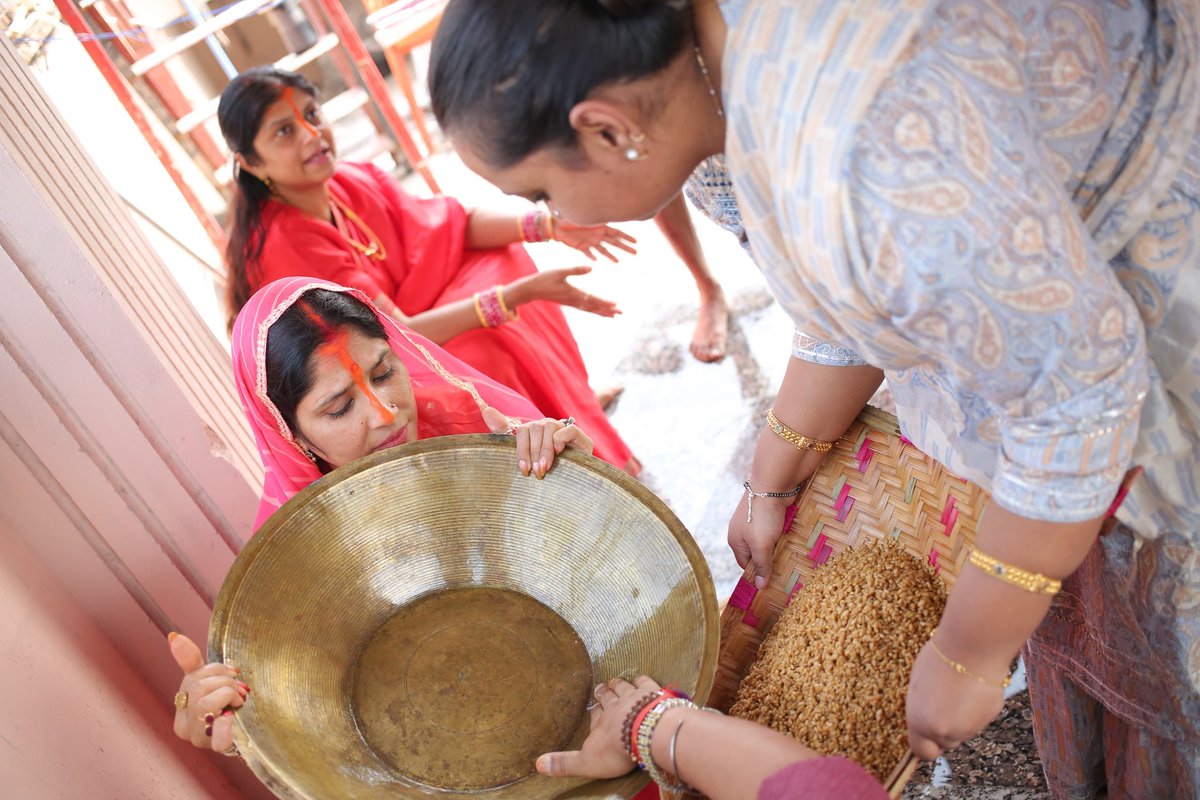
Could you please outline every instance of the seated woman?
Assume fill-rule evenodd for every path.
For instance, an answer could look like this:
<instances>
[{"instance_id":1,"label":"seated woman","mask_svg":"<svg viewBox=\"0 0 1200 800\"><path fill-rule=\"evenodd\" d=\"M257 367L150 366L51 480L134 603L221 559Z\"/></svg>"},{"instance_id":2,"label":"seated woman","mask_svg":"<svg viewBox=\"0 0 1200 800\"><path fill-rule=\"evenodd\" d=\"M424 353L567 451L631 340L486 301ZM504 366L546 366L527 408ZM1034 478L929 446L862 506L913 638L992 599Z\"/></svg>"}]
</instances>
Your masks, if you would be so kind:
<instances>
[{"instance_id":1,"label":"seated woman","mask_svg":"<svg viewBox=\"0 0 1200 800\"><path fill-rule=\"evenodd\" d=\"M266 470L256 529L281 505L322 474L375 451L424 438L462 433L515 432L519 471L543 477L565 446L591 452L592 440L573 423L544 418L532 404L405 329L370 305L361 292L308 278L290 278L273 282L251 297L232 328L234 378ZM171 651L185 673L176 702L175 733L199 746L225 751L231 744L232 720L223 711L241 706L247 689L236 681L236 671L220 663L204 664L200 649L184 636L171 635Z\"/></svg>"},{"instance_id":2,"label":"seated woman","mask_svg":"<svg viewBox=\"0 0 1200 800\"><path fill-rule=\"evenodd\" d=\"M575 416L596 439L596 455L636 475L641 467L607 418L589 384L586 368L559 305L564 304L607 317L619 313L615 305L573 287L566 279L589 271L588 266L539 272L519 242L557 239L591 256L594 251L613 259L609 246L631 251L632 238L610 227L577 227L535 210L519 217L481 209L468 211L454 198L415 199L402 192L393 180L371 164L336 163L336 145L311 85L303 76L272 67L257 67L235 77L221 94L218 121L238 166L227 260L227 301L232 319L256 289L281 277L309 275L359 289L386 314L431 340L496 381L517 391L549 416Z\"/></svg>"}]
</instances>

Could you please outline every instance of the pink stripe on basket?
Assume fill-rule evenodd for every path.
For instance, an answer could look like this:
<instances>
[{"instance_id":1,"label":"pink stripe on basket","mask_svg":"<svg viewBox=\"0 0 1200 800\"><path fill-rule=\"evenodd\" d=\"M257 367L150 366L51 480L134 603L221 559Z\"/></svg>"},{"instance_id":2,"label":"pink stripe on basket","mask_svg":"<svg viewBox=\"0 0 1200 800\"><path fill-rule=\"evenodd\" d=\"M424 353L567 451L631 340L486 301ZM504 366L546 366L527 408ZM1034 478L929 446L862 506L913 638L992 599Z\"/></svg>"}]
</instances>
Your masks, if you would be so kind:
<instances>
[{"instance_id":1,"label":"pink stripe on basket","mask_svg":"<svg viewBox=\"0 0 1200 800\"><path fill-rule=\"evenodd\" d=\"M759 623L759 619L750 611L746 610L743 617L743 623L752 627L757 627Z\"/></svg>"},{"instance_id":2,"label":"pink stripe on basket","mask_svg":"<svg viewBox=\"0 0 1200 800\"><path fill-rule=\"evenodd\" d=\"M953 528L959 515L959 510L955 508L951 510L951 511L945 523L945 527L944 532L946 536L950 536Z\"/></svg>"},{"instance_id":3,"label":"pink stripe on basket","mask_svg":"<svg viewBox=\"0 0 1200 800\"><path fill-rule=\"evenodd\" d=\"M827 537L822 533L817 539L810 551L808 555L810 560L816 562L818 556L822 549L827 546Z\"/></svg>"},{"instance_id":4,"label":"pink stripe on basket","mask_svg":"<svg viewBox=\"0 0 1200 800\"><path fill-rule=\"evenodd\" d=\"M934 570L935 574L940 574L939 552L934 547L929 554L928 562Z\"/></svg>"},{"instance_id":5,"label":"pink stripe on basket","mask_svg":"<svg viewBox=\"0 0 1200 800\"><path fill-rule=\"evenodd\" d=\"M832 554L832 547L826 543L822 548L815 562L819 566L824 565Z\"/></svg>"},{"instance_id":6,"label":"pink stripe on basket","mask_svg":"<svg viewBox=\"0 0 1200 800\"><path fill-rule=\"evenodd\" d=\"M915 446L913 442L905 436L902 433L899 438L902 443L909 446Z\"/></svg>"},{"instance_id":7,"label":"pink stripe on basket","mask_svg":"<svg viewBox=\"0 0 1200 800\"><path fill-rule=\"evenodd\" d=\"M869 439L864 439L862 445L856 454L856 459L860 461L869 458L872 452L871 447L871 443Z\"/></svg>"},{"instance_id":8,"label":"pink stripe on basket","mask_svg":"<svg viewBox=\"0 0 1200 800\"><path fill-rule=\"evenodd\" d=\"M955 496L951 495L948 502L941 515L940 520L941 523L945 524L951 512L954 510L957 500Z\"/></svg>"},{"instance_id":9,"label":"pink stripe on basket","mask_svg":"<svg viewBox=\"0 0 1200 800\"><path fill-rule=\"evenodd\" d=\"M782 527L783 532L786 533L790 528L799 509L798 504L792 504L786 509Z\"/></svg>"},{"instance_id":10,"label":"pink stripe on basket","mask_svg":"<svg viewBox=\"0 0 1200 800\"><path fill-rule=\"evenodd\" d=\"M850 488L848 484L844 484L841 489L835 501L833 508L836 510L840 511L849 497L850 492Z\"/></svg>"},{"instance_id":11,"label":"pink stripe on basket","mask_svg":"<svg viewBox=\"0 0 1200 800\"><path fill-rule=\"evenodd\" d=\"M743 577L738 581L728 602L728 606L748 610L758 591L755 586Z\"/></svg>"},{"instance_id":12,"label":"pink stripe on basket","mask_svg":"<svg viewBox=\"0 0 1200 800\"><path fill-rule=\"evenodd\" d=\"M839 510L836 518L838 522L843 522L846 518L853 507L855 502L853 498L850 498L843 507Z\"/></svg>"}]
</instances>

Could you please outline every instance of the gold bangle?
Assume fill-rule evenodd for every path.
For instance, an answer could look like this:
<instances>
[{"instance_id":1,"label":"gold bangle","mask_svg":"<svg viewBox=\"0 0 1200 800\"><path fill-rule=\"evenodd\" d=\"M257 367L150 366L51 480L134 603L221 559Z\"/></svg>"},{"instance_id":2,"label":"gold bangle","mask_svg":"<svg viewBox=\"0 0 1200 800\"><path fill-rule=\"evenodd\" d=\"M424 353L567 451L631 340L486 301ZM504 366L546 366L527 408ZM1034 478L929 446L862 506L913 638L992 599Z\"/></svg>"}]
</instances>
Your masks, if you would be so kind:
<instances>
[{"instance_id":1,"label":"gold bangle","mask_svg":"<svg viewBox=\"0 0 1200 800\"><path fill-rule=\"evenodd\" d=\"M486 328L490 327L486 318L483 312L481 304L480 293L476 292L474 295L474 308L481 327Z\"/></svg>"},{"instance_id":2,"label":"gold bangle","mask_svg":"<svg viewBox=\"0 0 1200 800\"><path fill-rule=\"evenodd\" d=\"M772 408L765 413L768 426L776 435L800 449L821 453L829 451L835 442L817 440L803 435L795 431L782 422L776 417Z\"/></svg>"},{"instance_id":3,"label":"gold bangle","mask_svg":"<svg viewBox=\"0 0 1200 800\"><path fill-rule=\"evenodd\" d=\"M1061 581L1038 573L1030 572L1000 561L977 550L973 550L969 557L969 563L994 577L1032 593L1050 596L1057 594L1061 589Z\"/></svg>"},{"instance_id":4,"label":"gold bangle","mask_svg":"<svg viewBox=\"0 0 1200 800\"><path fill-rule=\"evenodd\" d=\"M510 321L514 321L518 319L518 312L509 308L504 299L503 288L500 284L495 287L497 299L500 307L502 311Z\"/></svg>"},{"instance_id":5,"label":"gold bangle","mask_svg":"<svg viewBox=\"0 0 1200 800\"><path fill-rule=\"evenodd\" d=\"M1011 682L1011 676L1006 677L1003 681L997 682L979 675L969 670L962 664L949 658L939 647L933 638L939 628L934 628L930 635L929 643L938 657L955 672L992 688L1007 689Z\"/></svg>"}]
</instances>

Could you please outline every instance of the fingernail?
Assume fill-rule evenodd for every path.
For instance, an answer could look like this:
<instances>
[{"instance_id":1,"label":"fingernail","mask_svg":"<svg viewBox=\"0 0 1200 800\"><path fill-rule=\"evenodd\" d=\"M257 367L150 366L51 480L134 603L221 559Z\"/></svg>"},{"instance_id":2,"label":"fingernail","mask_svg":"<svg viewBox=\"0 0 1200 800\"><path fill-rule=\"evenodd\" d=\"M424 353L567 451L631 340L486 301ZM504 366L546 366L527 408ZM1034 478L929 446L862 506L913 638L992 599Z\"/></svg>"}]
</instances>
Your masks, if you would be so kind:
<instances>
[{"instance_id":1,"label":"fingernail","mask_svg":"<svg viewBox=\"0 0 1200 800\"><path fill-rule=\"evenodd\" d=\"M543 755L538 757L536 764L537 771L543 774L549 774L550 768L550 757L547 755Z\"/></svg>"},{"instance_id":2,"label":"fingernail","mask_svg":"<svg viewBox=\"0 0 1200 800\"><path fill-rule=\"evenodd\" d=\"M247 693L251 691L250 687L245 683L241 681L237 681L238 685Z\"/></svg>"},{"instance_id":3,"label":"fingernail","mask_svg":"<svg viewBox=\"0 0 1200 800\"><path fill-rule=\"evenodd\" d=\"M518 460L518 467L521 474L527 476L529 473L529 467L528 463L524 460Z\"/></svg>"},{"instance_id":4,"label":"fingernail","mask_svg":"<svg viewBox=\"0 0 1200 800\"><path fill-rule=\"evenodd\" d=\"M230 716L234 714L234 711L231 709L227 709L223 711L221 716Z\"/></svg>"},{"instance_id":5,"label":"fingernail","mask_svg":"<svg viewBox=\"0 0 1200 800\"><path fill-rule=\"evenodd\" d=\"M180 634L176 631L172 631L167 634L167 639L169 643L173 642Z\"/></svg>"},{"instance_id":6,"label":"fingernail","mask_svg":"<svg viewBox=\"0 0 1200 800\"><path fill-rule=\"evenodd\" d=\"M761 576L755 577L755 585L757 589L761 589L765 588L767 584L767 580Z\"/></svg>"}]
</instances>

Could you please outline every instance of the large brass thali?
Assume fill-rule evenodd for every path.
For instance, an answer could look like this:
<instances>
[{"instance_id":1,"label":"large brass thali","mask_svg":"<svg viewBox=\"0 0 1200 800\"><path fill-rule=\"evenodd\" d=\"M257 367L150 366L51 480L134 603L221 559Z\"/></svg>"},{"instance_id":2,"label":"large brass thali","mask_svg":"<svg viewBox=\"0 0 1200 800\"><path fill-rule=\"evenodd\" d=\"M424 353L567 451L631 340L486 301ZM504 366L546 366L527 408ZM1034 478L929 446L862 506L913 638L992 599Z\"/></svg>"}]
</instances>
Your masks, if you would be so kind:
<instances>
[{"instance_id":1,"label":"large brass thali","mask_svg":"<svg viewBox=\"0 0 1200 800\"><path fill-rule=\"evenodd\" d=\"M641 772L614 780L550 779L533 772L533 758L542 751L577 747L586 734L590 686L615 676L650 675L704 699L711 688L718 650L717 606L710 575L701 552L675 515L643 485L600 460L567 450L542 482L518 474L513 437L480 435L428 439L366 457L315 482L276 512L239 555L219 594L209 638L210 658L239 666L253 692L236 716L235 739L251 768L281 798L490 798L628 798L646 782Z\"/></svg>"}]
</instances>

